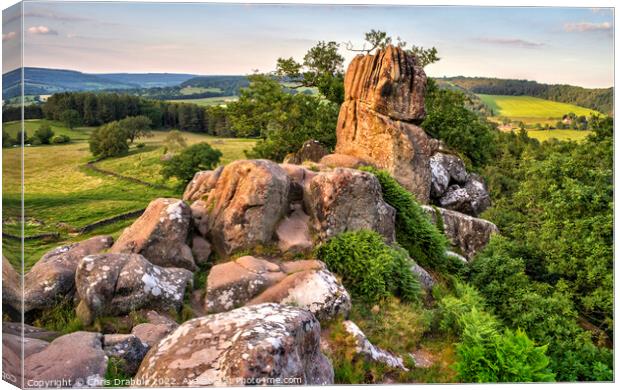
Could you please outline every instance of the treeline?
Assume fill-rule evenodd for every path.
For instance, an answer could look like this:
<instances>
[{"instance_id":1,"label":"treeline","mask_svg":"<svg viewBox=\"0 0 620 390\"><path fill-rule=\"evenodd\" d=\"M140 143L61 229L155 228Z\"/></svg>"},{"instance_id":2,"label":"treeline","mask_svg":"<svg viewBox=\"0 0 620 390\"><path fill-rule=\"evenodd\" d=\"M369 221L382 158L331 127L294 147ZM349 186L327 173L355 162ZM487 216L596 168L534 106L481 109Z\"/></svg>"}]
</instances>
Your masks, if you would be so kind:
<instances>
[{"instance_id":1,"label":"treeline","mask_svg":"<svg viewBox=\"0 0 620 390\"><path fill-rule=\"evenodd\" d=\"M207 133L211 135L226 136L236 136L229 130L228 119L221 107L204 107L193 104L168 102L152 100L126 94L108 93L74 92L65 92L52 95L42 107L45 118L62 121L68 111L75 111L82 126L98 126L129 117L142 115L149 118L153 128L173 128L186 131Z\"/></svg>"},{"instance_id":2,"label":"treeline","mask_svg":"<svg viewBox=\"0 0 620 390\"><path fill-rule=\"evenodd\" d=\"M559 102L572 104L593 109L605 114L609 115L613 113L613 88L595 89L589 89L575 86L554 84L554 85L538 83L534 81L510 79L504 79L477 77L455 77L451 78L444 78L443 80L475 93L497 95L527 96L531 96Z\"/></svg>"},{"instance_id":3,"label":"treeline","mask_svg":"<svg viewBox=\"0 0 620 390\"><path fill-rule=\"evenodd\" d=\"M21 106L3 106L2 113L2 122L6 122L15 121L21 120ZM44 117L43 112L41 105L33 104L24 106L24 119L40 119Z\"/></svg>"}]
</instances>

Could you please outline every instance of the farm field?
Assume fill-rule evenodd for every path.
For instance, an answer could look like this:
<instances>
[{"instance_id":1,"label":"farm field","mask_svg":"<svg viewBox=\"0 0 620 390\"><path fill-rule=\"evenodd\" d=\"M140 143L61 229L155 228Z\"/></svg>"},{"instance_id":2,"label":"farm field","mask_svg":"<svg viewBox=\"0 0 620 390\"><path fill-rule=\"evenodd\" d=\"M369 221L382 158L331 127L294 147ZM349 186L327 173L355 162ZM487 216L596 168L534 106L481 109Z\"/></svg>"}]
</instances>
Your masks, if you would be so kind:
<instances>
[{"instance_id":1,"label":"farm field","mask_svg":"<svg viewBox=\"0 0 620 390\"><path fill-rule=\"evenodd\" d=\"M163 186L153 187L96 172L84 165L92 158L86 141L92 128L66 129L60 123L52 122L52 129L61 134L67 134L77 141L69 144L29 147L24 148L25 167L24 178L26 215L24 230L26 236L59 232L60 239L27 241L25 252L26 263L31 266L45 251L66 242L78 241L95 234L117 234L132 221L123 221L102 227L85 235L76 235L76 231L91 223L146 207L151 200L158 197L180 197L182 191L174 179L164 182L159 174L160 158L164 152L163 141L167 132L157 131L152 138L140 139L147 145L142 149L131 148L128 155L98 162L97 167L112 172ZM5 148L3 152L3 232L20 235L18 221L20 202L20 148ZM220 139L202 134L183 133L189 143L208 142L223 153L222 164L244 157L243 151L253 147L254 141L245 139ZM4 239L3 243L10 255L11 249L19 250L18 240ZM26 128L30 135L44 120L27 121ZM4 123L4 129L16 133L20 123Z\"/></svg>"},{"instance_id":2,"label":"farm field","mask_svg":"<svg viewBox=\"0 0 620 390\"><path fill-rule=\"evenodd\" d=\"M591 131L571 130L564 129L546 130L538 130L528 129L527 132L529 137L534 138L542 142L554 138L561 141L579 141L583 140L592 133Z\"/></svg>"},{"instance_id":3,"label":"farm field","mask_svg":"<svg viewBox=\"0 0 620 390\"><path fill-rule=\"evenodd\" d=\"M238 100L238 96L223 96L221 97L215 97L192 99L172 99L167 101L171 102L180 103L189 103L196 104L202 106L209 106L224 105L230 102Z\"/></svg>"},{"instance_id":4,"label":"farm field","mask_svg":"<svg viewBox=\"0 0 620 390\"><path fill-rule=\"evenodd\" d=\"M556 102L548 100L527 96L517 96L489 95L479 94L480 99L495 112L495 117L507 117L516 121L521 120L528 124L536 121L547 120L552 120L557 121L564 115L572 112L579 116L583 115L587 117L593 114L601 114L591 109L585 108L570 104Z\"/></svg>"}]
</instances>

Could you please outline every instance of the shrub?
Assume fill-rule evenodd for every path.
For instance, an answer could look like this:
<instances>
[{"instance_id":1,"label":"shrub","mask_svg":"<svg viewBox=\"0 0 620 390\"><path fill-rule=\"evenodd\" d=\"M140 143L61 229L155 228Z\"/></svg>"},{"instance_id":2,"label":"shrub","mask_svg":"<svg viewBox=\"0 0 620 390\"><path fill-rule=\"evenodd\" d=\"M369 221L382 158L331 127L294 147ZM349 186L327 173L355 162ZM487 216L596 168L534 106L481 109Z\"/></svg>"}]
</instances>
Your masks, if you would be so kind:
<instances>
[{"instance_id":1,"label":"shrub","mask_svg":"<svg viewBox=\"0 0 620 390\"><path fill-rule=\"evenodd\" d=\"M17 141L11 137L9 133L4 130L2 130L2 147L10 147L15 144L17 143Z\"/></svg>"},{"instance_id":2,"label":"shrub","mask_svg":"<svg viewBox=\"0 0 620 390\"><path fill-rule=\"evenodd\" d=\"M191 146L179 153L168 160L163 162L162 174L165 180L171 177L176 177L184 184L190 181L196 172L202 170L208 170L213 168L219 163L222 153L218 150L213 148L207 143L199 143Z\"/></svg>"},{"instance_id":3,"label":"shrub","mask_svg":"<svg viewBox=\"0 0 620 390\"><path fill-rule=\"evenodd\" d=\"M54 133L51 128L50 125L46 124L42 124L35 132L34 134L34 138L38 140L41 144L48 144L50 143L50 139L54 136Z\"/></svg>"},{"instance_id":4,"label":"shrub","mask_svg":"<svg viewBox=\"0 0 620 390\"><path fill-rule=\"evenodd\" d=\"M104 125L98 128L92 132L89 141L90 150L95 157L109 157L121 155L127 153L128 149L127 136L124 130L120 127L119 123L115 121Z\"/></svg>"},{"instance_id":5,"label":"shrub","mask_svg":"<svg viewBox=\"0 0 620 390\"><path fill-rule=\"evenodd\" d=\"M147 145L144 143L138 143L137 145L136 143L136 148L139 149L141 149L145 147Z\"/></svg>"},{"instance_id":6,"label":"shrub","mask_svg":"<svg viewBox=\"0 0 620 390\"><path fill-rule=\"evenodd\" d=\"M396 237L399 244L408 252L411 257L423 267L428 267L442 272L458 270L462 265L459 261L445 255L448 241L430 221L421 207L410 193L386 172L372 167L364 167L362 170L372 173L377 177L382 187L383 197L386 202L396 209Z\"/></svg>"},{"instance_id":7,"label":"shrub","mask_svg":"<svg viewBox=\"0 0 620 390\"><path fill-rule=\"evenodd\" d=\"M70 142L70 137L66 135L56 135L51 138L51 143L54 144L62 144Z\"/></svg>"},{"instance_id":8,"label":"shrub","mask_svg":"<svg viewBox=\"0 0 620 390\"><path fill-rule=\"evenodd\" d=\"M316 249L316 256L325 262L330 270L341 276L344 285L353 295L362 299L367 302L375 302L392 294L401 297L405 300L412 301L418 299L420 292L419 283L410 270L411 261L402 250L395 249L385 244L382 237L376 232L363 230L359 231L342 233Z\"/></svg>"}]
</instances>

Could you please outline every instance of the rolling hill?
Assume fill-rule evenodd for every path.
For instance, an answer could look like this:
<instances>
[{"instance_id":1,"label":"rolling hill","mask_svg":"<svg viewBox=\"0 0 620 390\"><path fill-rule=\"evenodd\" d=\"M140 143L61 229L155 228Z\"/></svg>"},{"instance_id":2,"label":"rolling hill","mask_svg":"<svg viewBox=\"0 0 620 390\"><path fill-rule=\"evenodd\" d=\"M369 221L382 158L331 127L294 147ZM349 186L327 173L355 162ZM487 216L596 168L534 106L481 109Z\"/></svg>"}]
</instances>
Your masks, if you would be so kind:
<instances>
[{"instance_id":1,"label":"rolling hill","mask_svg":"<svg viewBox=\"0 0 620 390\"><path fill-rule=\"evenodd\" d=\"M116 90L175 86L195 76L188 74L155 73L135 74L128 73L90 74L72 70L24 67L25 95L43 95L66 91L103 90ZM20 95L20 87L21 69L17 69L3 74L3 88L2 95L4 100Z\"/></svg>"}]
</instances>

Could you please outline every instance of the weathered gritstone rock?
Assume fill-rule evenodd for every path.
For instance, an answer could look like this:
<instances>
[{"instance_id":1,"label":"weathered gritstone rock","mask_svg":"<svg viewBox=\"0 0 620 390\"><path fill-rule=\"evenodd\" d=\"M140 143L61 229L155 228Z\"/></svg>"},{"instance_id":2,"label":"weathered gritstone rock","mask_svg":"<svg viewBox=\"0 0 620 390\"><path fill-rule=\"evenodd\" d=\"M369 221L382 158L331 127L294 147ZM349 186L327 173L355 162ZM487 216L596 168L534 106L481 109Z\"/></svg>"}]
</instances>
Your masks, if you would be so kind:
<instances>
[{"instance_id":1,"label":"weathered gritstone rock","mask_svg":"<svg viewBox=\"0 0 620 390\"><path fill-rule=\"evenodd\" d=\"M366 229L373 230L384 236L388 242L394 241L395 210L383 200L380 184L375 176L369 173L345 168L338 168L328 172L321 172L306 183L304 190L304 198L305 208L309 214L315 231L321 240L326 240L342 232Z\"/></svg>"},{"instance_id":2,"label":"weathered gritstone rock","mask_svg":"<svg viewBox=\"0 0 620 390\"><path fill-rule=\"evenodd\" d=\"M212 251L211 245L207 240L197 235L192 238L192 253L196 264L203 265L207 263Z\"/></svg>"},{"instance_id":3,"label":"weathered gritstone rock","mask_svg":"<svg viewBox=\"0 0 620 390\"><path fill-rule=\"evenodd\" d=\"M361 167L371 165L360 158L344 154L330 154L325 156L321 159L319 163L328 167L336 168L339 167L357 169Z\"/></svg>"},{"instance_id":4,"label":"weathered gritstone rock","mask_svg":"<svg viewBox=\"0 0 620 390\"><path fill-rule=\"evenodd\" d=\"M343 322L345 329L355 340L355 344L356 352L371 361L383 363L390 367L391 367L407 371L409 370L404 366L402 358L390 352L377 347L370 342L365 335L354 322L348 320Z\"/></svg>"},{"instance_id":5,"label":"weathered gritstone rock","mask_svg":"<svg viewBox=\"0 0 620 390\"><path fill-rule=\"evenodd\" d=\"M147 323L138 324L133 328L131 333L140 339L142 343L146 344L148 348L155 346L162 339L176 329L179 325L174 321L154 311L149 311L147 314Z\"/></svg>"},{"instance_id":6,"label":"weathered gritstone rock","mask_svg":"<svg viewBox=\"0 0 620 390\"><path fill-rule=\"evenodd\" d=\"M225 166L215 186L210 192L206 200L202 198L192 204L192 213L195 224L201 234L209 239L218 254L226 256L237 250L248 249L271 242L277 223L288 210L290 179L284 170L276 163L266 160L239 160Z\"/></svg>"},{"instance_id":7,"label":"weathered gritstone rock","mask_svg":"<svg viewBox=\"0 0 620 390\"><path fill-rule=\"evenodd\" d=\"M21 313L22 307L22 298L21 279L19 274L15 270L7 259L3 255L2 260L2 301L3 305L7 305L16 312Z\"/></svg>"},{"instance_id":8,"label":"weathered gritstone rock","mask_svg":"<svg viewBox=\"0 0 620 390\"><path fill-rule=\"evenodd\" d=\"M345 75L345 99L340 110L337 126L336 154L353 156L389 172L423 204L429 201L431 176L429 160L438 145L422 129L414 124L420 122L425 117L424 98L426 86L426 76L422 68L416 64L415 57L402 50L391 45L373 55L359 55L353 59Z\"/></svg>"},{"instance_id":9,"label":"weathered gritstone rock","mask_svg":"<svg viewBox=\"0 0 620 390\"><path fill-rule=\"evenodd\" d=\"M134 375L149 349L149 345L145 343L135 335L131 334L108 334L103 336L103 346L105 354L110 358L116 358L122 360L122 368L123 372L129 375Z\"/></svg>"},{"instance_id":10,"label":"weathered gritstone rock","mask_svg":"<svg viewBox=\"0 0 620 390\"><path fill-rule=\"evenodd\" d=\"M278 241L278 248L284 253L288 252L295 253L300 253L312 249L313 245L312 239L310 235L309 222L309 217L303 210L300 204L294 206L294 211L288 216L283 219L278 225L276 229L276 234Z\"/></svg>"},{"instance_id":11,"label":"weathered gritstone rock","mask_svg":"<svg viewBox=\"0 0 620 390\"><path fill-rule=\"evenodd\" d=\"M48 330L36 327L26 324L15 322L2 322L2 334L9 334L22 337L22 331L25 338L38 339L46 341L50 341L62 335L58 332Z\"/></svg>"},{"instance_id":12,"label":"weathered gritstone rock","mask_svg":"<svg viewBox=\"0 0 620 390\"><path fill-rule=\"evenodd\" d=\"M458 247L468 260L472 260L474 256L488 244L492 235L500 233L497 226L491 222L486 220L477 218L461 213L455 211L437 208L442 217L444 229L446 235L454 247ZM434 223L436 219L435 208L431 206L421 206Z\"/></svg>"},{"instance_id":13,"label":"weathered gritstone rock","mask_svg":"<svg viewBox=\"0 0 620 390\"><path fill-rule=\"evenodd\" d=\"M327 155L328 153L327 149L318 141L314 140L309 140L305 142L297 152L287 155L283 162L289 164L301 164L306 161L319 162L323 156Z\"/></svg>"},{"instance_id":14,"label":"weathered gritstone rock","mask_svg":"<svg viewBox=\"0 0 620 390\"><path fill-rule=\"evenodd\" d=\"M98 387L103 385L103 380L106 372L108 359L102 348L102 335L98 333L84 332L76 332L59 337L42 350L27 357L24 362L26 385L30 387Z\"/></svg>"},{"instance_id":15,"label":"weathered gritstone rock","mask_svg":"<svg viewBox=\"0 0 620 390\"><path fill-rule=\"evenodd\" d=\"M423 268L416 263L415 262L410 269L413 274L416 275L421 285L426 292L431 292L435 284L435 281L431 275Z\"/></svg>"},{"instance_id":16,"label":"weathered gritstone rock","mask_svg":"<svg viewBox=\"0 0 620 390\"><path fill-rule=\"evenodd\" d=\"M251 305L270 302L274 303L289 304L309 310L320 319L331 319L340 314L347 315L351 307L350 296L339 281L326 269L325 264L317 260L306 260L278 263L250 256L246 256L233 261L214 266L208 275L205 299L205 310L210 313L226 311L245 305Z\"/></svg>"},{"instance_id":17,"label":"weathered gritstone rock","mask_svg":"<svg viewBox=\"0 0 620 390\"><path fill-rule=\"evenodd\" d=\"M188 237L191 218L191 210L182 200L169 198L160 198L152 201L142 215L130 227L126 228L111 249L111 253L136 253L142 255L154 264L165 267L179 267L194 271L196 268L190 247L186 244Z\"/></svg>"},{"instance_id":18,"label":"weathered gritstone rock","mask_svg":"<svg viewBox=\"0 0 620 390\"><path fill-rule=\"evenodd\" d=\"M279 165L287 174L290 180L289 197L289 202L294 203L303 202L303 188L306 182L312 179L317 173L303 166L283 163Z\"/></svg>"},{"instance_id":19,"label":"weathered gritstone rock","mask_svg":"<svg viewBox=\"0 0 620 390\"><path fill-rule=\"evenodd\" d=\"M204 197L208 196L209 193L215 186L224 167L222 166L213 171L200 171L195 174L193 179L187 186L183 196L183 200L192 202Z\"/></svg>"},{"instance_id":20,"label":"weathered gritstone rock","mask_svg":"<svg viewBox=\"0 0 620 390\"><path fill-rule=\"evenodd\" d=\"M407 121L424 120L425 112L424 98L426 89L427 78L422 67L417 64L415 57L400 48L389 45L384 49L378 50L372 55L358 55L351 61L345 76L345 101L354 100L366 105L369 109L396 120Z\"/></svg>"},{"instance_id":21,"label":"weathered gritstone rock","mask_svg":"<svg viewBox=\"0 0 620 390\"><path fill-rule=\"evenodd\" d=\"M237 309L229 312L206 316L188 321L150 350L140 367L135 379L145 386L157 386L163 383L173 386L185 386L267 384L284 384L284 378L298 378L297 384L333 384L333 369L329 361L320 351L320 324L310 312L299 308L274 304L263 304Z\"/></svg>"},{"instance_id":22,"label":"weathered gritstone rock","mask_svg":"<svg viewBox=\"0 0 620 390\"><path fill-rule=\"evenodd\" d=\"M25 276L24 281L24 311L27 312L34 309L46 309L51 307L61 299L72 296L75 289L75 275L79 261L85 256L99 253L111 247L114 239L110 236L96 236L84 241L58 247L47 253L39 260Z\"/></svg>"},{"instance_id":23,"label":"weathered gritstone rock","mask_svg":"<svg viewBox=\"0 0 620 390\"><path fill-rule=\"evenodd\" d=\"M89 324L97 317L103 315L119 315L143 308L166 311L171 309L178 310L182 304L186 286L191 285L193 276L191 272L185 269L160 267L152 264L141 255L133 254L103 254L87 256L79 263L76 275L76 284L78 297L80 302L77 308L77 315L84 323Z\"/></svg>"}]
</instances>

